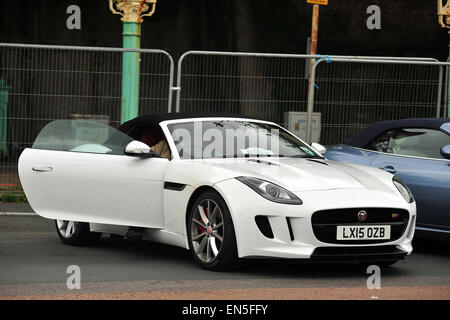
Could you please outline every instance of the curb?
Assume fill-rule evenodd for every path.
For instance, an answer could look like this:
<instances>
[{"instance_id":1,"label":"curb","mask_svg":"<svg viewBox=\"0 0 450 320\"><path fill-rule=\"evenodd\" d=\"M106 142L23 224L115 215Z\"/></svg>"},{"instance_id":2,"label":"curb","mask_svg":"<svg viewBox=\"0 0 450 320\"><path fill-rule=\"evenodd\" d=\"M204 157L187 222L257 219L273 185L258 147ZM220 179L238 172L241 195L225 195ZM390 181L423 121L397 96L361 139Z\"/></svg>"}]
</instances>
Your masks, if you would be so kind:
<instances>
[{"instance_id":1,"label":"curb","mask_svg":"<svg viewBox=\"0 0 450 320\"><path fill-rule=\"evenodd\" d=\"M37 216L37 214L33 212L0 212L0 216Z\"/></svg>"}]
</instances>

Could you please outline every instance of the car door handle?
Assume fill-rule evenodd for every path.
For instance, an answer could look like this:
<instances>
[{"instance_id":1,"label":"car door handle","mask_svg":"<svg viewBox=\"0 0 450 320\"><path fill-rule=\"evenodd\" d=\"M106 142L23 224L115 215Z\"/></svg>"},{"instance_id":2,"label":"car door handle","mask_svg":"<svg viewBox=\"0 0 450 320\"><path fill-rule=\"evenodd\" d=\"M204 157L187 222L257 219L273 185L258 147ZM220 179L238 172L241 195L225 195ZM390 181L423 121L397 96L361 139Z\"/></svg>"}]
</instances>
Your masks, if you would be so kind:
<instances>
[{"instance_id":1,"label":"car door handle","mask_svg":"<svg viewBox=\"0 0 450 320\"><path fill-rule=\"evenodd\" d=\"M390 173L396 173L396 169L392 166L386 166L382 168L379 168L383 170L384 170Z\"/></svg>"},{"instance_id":2,"label":"car door handle","mask_svg":"<svg viewBox=\"0 0 450 320\"><path fill-rule=\"evenodd\" d=\"M53 168L51 167L32 167L32 170L38 172L49 172L53 171Z\"/></svg>"}]
</instances>

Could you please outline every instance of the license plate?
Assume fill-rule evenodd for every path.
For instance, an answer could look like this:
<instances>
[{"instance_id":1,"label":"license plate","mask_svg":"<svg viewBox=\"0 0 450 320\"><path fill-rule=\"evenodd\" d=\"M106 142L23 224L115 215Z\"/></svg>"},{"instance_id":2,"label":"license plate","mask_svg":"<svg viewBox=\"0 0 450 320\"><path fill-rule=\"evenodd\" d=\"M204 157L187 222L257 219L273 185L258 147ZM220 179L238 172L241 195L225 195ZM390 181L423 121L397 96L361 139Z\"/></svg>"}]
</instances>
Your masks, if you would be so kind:
<instances>
[{"instance_id":1,"label":"license plate","mask_svg":"<svg viewBox=\"0 0 450 320\"><path fill-rule=\"evenodd\" d=\"M390 233L391 229L389 225L384 226L337 226L337 240L386 240L390 239Z\"/></svg>"}]
</instances>

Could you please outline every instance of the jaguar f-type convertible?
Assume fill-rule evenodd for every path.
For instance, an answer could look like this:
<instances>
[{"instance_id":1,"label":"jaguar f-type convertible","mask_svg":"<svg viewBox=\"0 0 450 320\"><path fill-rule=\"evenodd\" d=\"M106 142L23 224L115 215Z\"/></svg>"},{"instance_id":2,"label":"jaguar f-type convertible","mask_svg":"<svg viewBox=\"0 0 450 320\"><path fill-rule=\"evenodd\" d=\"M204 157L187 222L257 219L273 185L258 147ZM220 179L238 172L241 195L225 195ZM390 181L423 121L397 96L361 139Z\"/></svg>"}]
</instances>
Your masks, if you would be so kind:
<instances>
[{"instance_id":1,"label":"jaguar f-type convertible","mask_svg":"<svg viewBox=\"0 0 450 320\"><path fill-rule=\"evenodd\" d=\"M34 211L42 217L55 220L56 230L63 243L76 245L90 243L104 233L123 235L141 234L143 239L178 246L190 250L195 260L206 269L216 270L234 267L239 258L309 259L313 261L343 261L391 264L410 254L416 218L416 204L407 186L392 174L379 169L330 161L323 157L324 148L317 144L308 145L291 133L272 122L230 115L177 113L141 116L122 124L118 130L101 123L81 120L56 120L46 125L38 135L32 147L24 150L19 159L19 175L26 195Z\"/></svg>"}]
</instances>

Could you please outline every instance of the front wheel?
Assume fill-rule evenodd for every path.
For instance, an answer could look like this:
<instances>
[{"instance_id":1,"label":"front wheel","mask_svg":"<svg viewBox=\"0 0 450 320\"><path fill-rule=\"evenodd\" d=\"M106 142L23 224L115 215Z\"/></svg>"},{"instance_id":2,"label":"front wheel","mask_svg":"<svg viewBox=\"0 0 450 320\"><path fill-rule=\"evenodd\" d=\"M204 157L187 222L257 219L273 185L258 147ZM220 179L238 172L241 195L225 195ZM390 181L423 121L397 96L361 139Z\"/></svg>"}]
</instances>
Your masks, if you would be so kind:
<instances>
[{"instance_id":1,"label":"front wheel","mask_svg":"<svg viewBox=\"0 0 450 320\"><path fill-rule=\"evenodd\" d=\"M234 228L229 211L225 202L220 195L213 191L206 191L198 198L192 207L188 221L188 237L190 250L195 260L205 269L218 271L219 270L229 269L237 266L238 262L236 241Z\"/></svg>"},{"instance_id":2,"label":"front wheel","mask_svg":"<svg viewBox=\"0 0 450 320\"><path fill-rule=\"evenodd\" d=\"M74 245L89 245L99 239L102 233L91 232L89 227L89 223L71 221L63 220L55 220L56 229L59 237L65 244Z\"/></svg>"}]
</instances>

